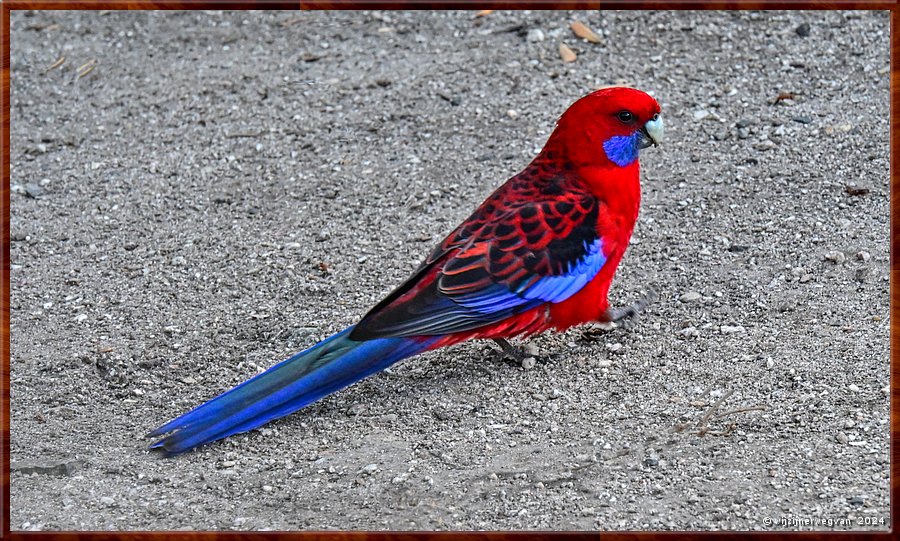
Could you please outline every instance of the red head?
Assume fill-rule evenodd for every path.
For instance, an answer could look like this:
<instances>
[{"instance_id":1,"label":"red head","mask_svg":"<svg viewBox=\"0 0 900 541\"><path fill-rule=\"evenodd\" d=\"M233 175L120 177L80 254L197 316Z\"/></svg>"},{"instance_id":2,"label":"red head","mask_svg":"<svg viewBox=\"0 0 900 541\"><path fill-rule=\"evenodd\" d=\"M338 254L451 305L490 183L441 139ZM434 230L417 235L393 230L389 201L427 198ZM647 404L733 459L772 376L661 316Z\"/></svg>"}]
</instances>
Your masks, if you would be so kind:
<instances>
[{"instance_id":1,"label":"red head","mask_svg":"<svg viewBox=\"0 0 900 541\"><path fill-rule=\"evenodd\" d=\"M639 90L621 87L613 87L598 90L581 98L566 110L558 121L556 128L545 146L544 152L550 150L559 151L578 166L625 167L637 159L639 149L659 143L663 134L663 128L659 104L649 95Z\"/></svg>"}]
</instances>

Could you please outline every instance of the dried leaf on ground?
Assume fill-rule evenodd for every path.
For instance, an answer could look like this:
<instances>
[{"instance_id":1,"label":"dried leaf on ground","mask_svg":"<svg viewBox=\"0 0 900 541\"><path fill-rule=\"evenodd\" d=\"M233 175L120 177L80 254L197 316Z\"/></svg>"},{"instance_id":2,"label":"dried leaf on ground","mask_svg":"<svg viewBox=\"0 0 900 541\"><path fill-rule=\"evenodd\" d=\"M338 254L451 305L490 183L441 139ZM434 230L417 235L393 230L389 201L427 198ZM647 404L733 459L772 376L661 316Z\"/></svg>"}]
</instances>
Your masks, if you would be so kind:
<instances>
[{"instance_id":1,"label":"dried leaf on ground","mask_svg":"<svg viewBox=\"0 0 900 541\"><path fill-rule=\"evenodd\" d=\"M579 21L573 21L570 26L575 35L592 43L600 43L601 40L599 35L589 27Z\"/></svg>"},{"instance_id":2,"label":"dried leaf on ground","mask_svg":"<svg viewBox=\"0 0 900 541\"><path fill-rule=\"evenodd\" d=\"M559 53L561 58L563 62L568 63L574 62L577 58L576 54L573 50L563 43L559 43Z\"/></svg>"},{"instance_id":3,"label":"dried leaf on ground","mask_svg":"<svg viewBox=\"0 0 900 541\"><path fill-rule=\"evenodd\" d=\"M785 100L793 100L796 98L796 94L793 92L780 92L774 100L773 105L777 104Z\"/></svg>"}]
</instances>

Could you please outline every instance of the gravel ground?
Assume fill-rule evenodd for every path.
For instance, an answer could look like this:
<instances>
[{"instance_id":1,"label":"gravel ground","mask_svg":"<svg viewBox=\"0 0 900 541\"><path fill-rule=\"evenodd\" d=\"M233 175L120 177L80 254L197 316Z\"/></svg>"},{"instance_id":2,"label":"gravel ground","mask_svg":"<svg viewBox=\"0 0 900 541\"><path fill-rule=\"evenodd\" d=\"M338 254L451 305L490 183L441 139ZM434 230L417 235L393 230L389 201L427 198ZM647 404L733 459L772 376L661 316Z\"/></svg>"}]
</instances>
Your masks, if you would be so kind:
<instances>
[{"instance_id":1,"label":"gravel ground","mask_svg":"<svg viewBox=\"0 0 900 541\"><path fill-rule=\"evenodd\" d=\"M13 12L12 23L11 517L13 530L238 529L885 529L889 528L888 382L888 144L888 12L608 12L385 13ZM500 359L486 343L467 344L415 358L267 427L170 460L146 452L146 431L353 322L410 273L423 256L491 190L528 163L568 104L600 85L629 84L659 97L668 126L668 142L643 154L643 212L611 294L613 304L630 303L650 284L661 296L632 327L605 332L581 329L531 340L546 357L530 370ZM576 38L568 26L576 18L599 32L598 45ZM560 42L578 54L574 63L560 61Z\"/></svg>"}]
</instances>

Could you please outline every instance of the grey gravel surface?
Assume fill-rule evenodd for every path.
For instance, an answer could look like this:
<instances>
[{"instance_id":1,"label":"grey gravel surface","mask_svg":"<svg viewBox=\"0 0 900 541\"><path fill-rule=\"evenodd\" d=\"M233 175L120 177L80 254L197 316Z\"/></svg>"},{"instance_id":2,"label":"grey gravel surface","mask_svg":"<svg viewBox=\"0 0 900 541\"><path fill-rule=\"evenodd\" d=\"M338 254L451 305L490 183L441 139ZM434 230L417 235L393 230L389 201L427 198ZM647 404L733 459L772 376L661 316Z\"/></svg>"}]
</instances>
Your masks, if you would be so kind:
<instances>
[{"instance_id":1,"label":"grey gravel surface","mask_svg":"<svg viewBox=\"0 0 900 541\"><path fill-rule=\"evenodd\" d=\"M888 381L888 13L880 12L608 12L385 13L17 12L12 13L11 376L11 523L13 530L236 529L888 529ZM633 326L608 331L584 328L531 339L543 356L530 370L499 358L490 344L466 344L414 358L267 427L168 460L147 452L146 431L352 323L407 276L430 249L498 185L528 163L568 104L597 86L622 83L646 90L661 101L669 131L665 145L643 153L643 212L611 294L613 304L627 304L652 285L660 297ZM598 45L575 38L568 25L578 19L599 32ZM576 52L576 62L561 62L560 42Z\"/></svg>"}]
</instances>

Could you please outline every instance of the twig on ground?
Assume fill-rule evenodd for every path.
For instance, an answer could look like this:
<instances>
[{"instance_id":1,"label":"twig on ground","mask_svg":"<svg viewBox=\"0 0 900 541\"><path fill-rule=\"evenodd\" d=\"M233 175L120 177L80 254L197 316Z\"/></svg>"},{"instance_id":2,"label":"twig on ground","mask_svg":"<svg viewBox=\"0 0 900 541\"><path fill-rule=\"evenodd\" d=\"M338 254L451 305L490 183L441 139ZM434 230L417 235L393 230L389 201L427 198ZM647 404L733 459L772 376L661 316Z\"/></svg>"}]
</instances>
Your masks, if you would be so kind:
<instances>
[{"instance_id":1,"label":"twig on ground","mask_svg":"<svg viewBox=\"0 0 900 541\"><path fill-rule=\"evenodd\" d=\"M707 426L708 421L710 417L711 417L724 401L732 395L734 391L733 390L729 390L714 403L701 418L696 427L703 427Z\"/></svg>"},{"instance_id":2,"label":"twig on ground","mask_svg":"<svg viewBox=\"0 0 900 541\"><path fill-rule=\"evenodd\" d=\"M45 69L44 72L46 73L61 66L66 61L66 57L63 55L56 61Z\"/></svg>"},{"instance_id":3,"label":"twig on ground","mask_svg":"<svg viewBox=\"0 0 900 541\"><path fill-rule=\"evenodd\" d=\"M97 59L92 59L81 66L76 70L76 79L80 79L84 77L90 73L96 67L97 63Z\"/></svg>"},{"instance_id":4,"label":"twig on ground","mask_svg":"<svg viewBox=\"0 0 900 541\"><path fill-rule=\"evenodd\" d=\"M734 414L752 411L764 411L768 409L764 404L759 406L754 406L744 407L724 412L715 416L716 419L720 419L726 416Z\"/></svg>"},{"instance_id":5,"label":"twig on ground","mask_svg":"<svg viewBox=\"0 0 900 541\"><path fill-rule=\"evenodd\" d=\"M730 423L724 430L718 431L709 430L709 427L705 426L698 430L692 431L689 433L702 437L707 435L714 436L727 436L731 434L736 427L736 423Z\"/></svg>"}]
</instances>

